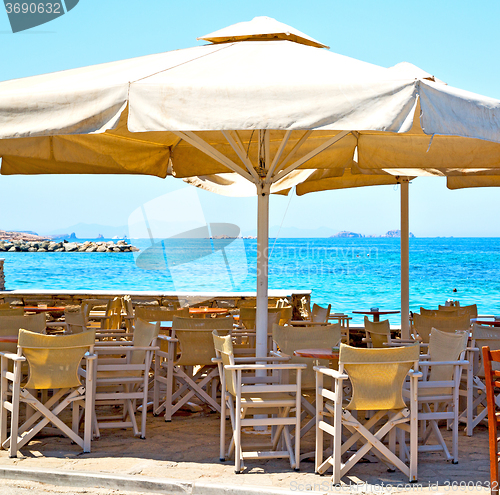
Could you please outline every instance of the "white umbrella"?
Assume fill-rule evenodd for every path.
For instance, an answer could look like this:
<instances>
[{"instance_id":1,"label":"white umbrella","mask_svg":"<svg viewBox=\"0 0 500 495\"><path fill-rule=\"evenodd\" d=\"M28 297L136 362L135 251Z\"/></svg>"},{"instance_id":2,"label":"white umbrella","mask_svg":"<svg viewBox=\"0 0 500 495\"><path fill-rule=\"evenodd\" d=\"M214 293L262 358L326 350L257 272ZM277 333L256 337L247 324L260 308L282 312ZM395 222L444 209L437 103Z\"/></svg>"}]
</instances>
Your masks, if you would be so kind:
<instances>
[{"instance_id":1,"label":"white umbrella","mask_svg":"<svg viewBox=\"0 0 500 495\"><path fill-rule=\"evenodd\" d=\"M57 73L0 83L0 153L3 173L143 173L165 176L170 169L180 178L234 172L255 184L258 199L257 355L266 354L267 291L268 200L272 185L299 169L329 169L342 171L352 163L355 148L361 169L384 171L393 175L446 174L466 169L500 167L500 102L440 84L426 78L407 78L399 73L330 52L320 43L290 27L268 18L258 18L200 38L213 43L204 46Z\"/></svg>"}]
</instances>

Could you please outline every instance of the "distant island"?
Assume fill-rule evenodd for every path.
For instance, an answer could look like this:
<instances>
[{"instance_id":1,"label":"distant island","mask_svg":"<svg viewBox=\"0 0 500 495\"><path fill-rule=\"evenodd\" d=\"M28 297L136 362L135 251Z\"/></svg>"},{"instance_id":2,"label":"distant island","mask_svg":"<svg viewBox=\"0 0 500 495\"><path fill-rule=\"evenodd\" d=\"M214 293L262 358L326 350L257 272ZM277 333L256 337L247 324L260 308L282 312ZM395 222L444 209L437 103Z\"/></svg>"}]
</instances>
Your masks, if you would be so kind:
<instances>
[{"instance_id":1,"label":"distant island","mask_svg":"<svg viewBox=\"0 0 500 495\"><path fill-rule=\"evenodd\" d=\"M384 234L379 236L369 235L365 235L358 233L347 231L342 231L336 234L330 236L330 238L401 238L401 230L391 230ZM416 237L410 231L409 235L410 239Z\"/></svg>"}]
</instances>

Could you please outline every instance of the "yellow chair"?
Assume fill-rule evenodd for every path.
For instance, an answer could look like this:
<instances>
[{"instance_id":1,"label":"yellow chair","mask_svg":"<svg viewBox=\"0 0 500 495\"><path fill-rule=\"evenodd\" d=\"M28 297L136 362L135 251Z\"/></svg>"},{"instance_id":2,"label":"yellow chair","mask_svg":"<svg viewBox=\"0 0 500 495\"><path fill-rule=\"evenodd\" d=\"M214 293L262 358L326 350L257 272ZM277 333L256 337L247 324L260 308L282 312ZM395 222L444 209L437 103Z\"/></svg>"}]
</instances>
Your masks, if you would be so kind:
<instances>
[{"instance_id":1,"label":"yellow chair","mask_svg":"<svg viewBox=\"0 0 500 495\"><path fill-rule=\"evenodd\" d=\"M439 311L457 311L459 316L463 316L466 315L470 317L468 318L476 318L478 314L477 307L476 303L472 305L462 306L449 307L451 306L444 306L438 305Z\"/></svg>"},{"instance_id":2,"label":"yellow chair","mask_svg":"<svg viewBox=\"0 0 500 495\"><path fill-rule=\"evenodd\" d=\"M338 323L333 325L316 327L285 327L275 324L273 327L273 340L280 352L275 353L280 356L288 356L291 364L304 364L308 367L303 369L301 381L302 397L301 402L303 410L303 419L306 413L312 418L308 423L301 428L300 435L304 436L309 430L315 426L316 409L315 406L315 392L316 382L315 373L313 369L313 362L318 365L325 366L330 366L329 360L314 360L311 358L306 358L294 356L294 352L298 349L311 348L325 348L329 349L339 346L341 339L342 326ZM290 377L291 381L295 381L295 376L294 372L290 372ZM309 454L304 454L301 459L309 457ZM339 363L335 363L337 367Z\"/></svg>"},{"instance_id":3,"label":"yellow chair","mask_svg":"<svg viewBox=\"0 0 500 495\"><path fill-rule=\"evenodd\" d=\"M413 327L414 337L425 344L429 344L430 334L433 327L441 331L454 333L456 331L470 330L470 318L468 315L456 316L425 316L415 313L413 316Z\"/></svg>"},{"instance_id":4,"label":"yellow chair","mask_svg":"<svg viewBox=\"0 0 500 495\"><path fill-rule=\"evenodd\" d=\"M222 462L234 452L235 458L235 473L241 472L244 468L244 459L262 459L283 457L289 458L292 469L298 470L300 465L300 435L296 435L293 448L290 431L293 426L296 432L300 430L301 408L301 371L307 366L303 364L277 363L265 364L253 364L260 361L266 361L266 358L241 358L239 362L244 361L249 364L236 364L232 343L231 336L221 336L214 330L213 339L217 358L213 359L218 365L222 386L220 446L220 458ZM268 450L256 450L253 445L250 451L243 449L242 429L255 426L274 426L271 430L271 440ZM226 411L228 408L233 432L228 451L225 450ZM275 372L296 371L296 379L295 383L288 383L275 373Z\"/></svg>"},{"instance_id":5,"label":"yellow chair","mask_svg":"<svg viewBox=\"0 0 500 495\"><path fill-rule=\"evenodd\" d=\"M174 310L159 306L151 307L138 306L135 311L136 318L139 318L151 322L172 322L174 317L174 316L188 318L189 316L189 309L185 308ZM160 334L170 334L170 332L162 329L160 325Z\"/></svg>"},{"instance_id":6,"label":"yellow chair","mask_svg":"<svg viewBox=\"0 0 500 495\"><path fill-rule=\"evenodd\" d=\"M95 436L100 437L100 429L109 428L132 428L135 436L146 437L146 421L148 390L148 378L154 352L158 349L155 344L159 331L159 323L153 324L136 318L132 342L122 341L117 341L114 346L102 345L95 345L95 351L98 356L97 365L95 406L122 405L123 409L121 414L113 415L95 416L94 423ZM136 403L139 399L142 405L141 414L141 430L138 429L136 418Z\"/></svg>"},{"instance_id":7,"label":"yellow chair","mask_svg":"<svg viewBox=\"0 0 500 495\"><path fill-rule=\"evenodd\" d=\"M377 322L371 321L366 315L364 318L364 328L366 336L362 341L362 342L366 343L368 348L397 347L410 344L414 344L417 342L413 339L392 338L389 320L384 320Z\"/></svg>"},{"instance_id":8,"label":"yellow chair","mask_svg":"<svg viewBox=\"0 0 500 495\"><path fill-rule=\"evenodd\" d=\"M240 310L240 318L239 322L241 326L247 330L251 331L255 331L256 309L255 307L241 307ZM269 315L277 314L279 319L287 319L289 311L287 308L268 308L268 318L272 318L274 320L275 317ZM271 329L272 325L267 328Z\"/></svg>"},{"instance_id":9,"label":"yellow chair","mask_svg":"<svg viewBox=\"0 0 500 495\"><path fill-rule=\"evenodd\" d=\"M220 411L220 407L216 400L216 387L212 387L213 396L209 395L207 389L218 376L218 371L212 360L215 356L212 334L213 329L226 334L230 333L233 327L233 317L204 319L196 318L186 318L174 316L172 326L172 336L159 336L160 348L155 355L155 372L153 412L158 416L165 408L165 421L171 421L173 415L191 399L196 395L200 400L208 405L213 411ZM160 384L166 385L166 394L165 399L160 405ZM176 384L178 389L173 390ZM195 372L192 367L197 367Z\"/></svg>"},{"instance_id":10,"label":"yellow chair","mask_svg":"<svg viewBox=\"0 0 500 495\"><path fill-rule=\"evenodd\" d=\"M45 314L39 312L39 314L12 316L0 316L0 336L17 336L20 329L23 328L23 329L38 333L44 333L46 328L46 321ZM0 343L0 350L13 353L17 352L17 344L13 343Z\"/></svg>"},{"instance_id":11,"label":"yellow chair","mask_svg":"<svg viewBox=\"0 0 500 495\"><path fill-rule=\"evenodd\" d=\"M20 308L8 308L0 309L0 317L7 316L23 316L24 314L24 310L21 306Z\"/></svg>"},{"instance_id":12,"label":"yellow chair","mask_svg":"<svg viewBox=\"0 0 500 495\"><path fill-rule=\"evenodd\" d=\"M458 427L459 405L459 390L462 372L462 368L468 364L464 357L469 336L467 331L454 333L441 331L433 328L430 335L428 353L420 356L419 366L423 373L423 378L418 387L418 402L421 409L417 418L421 424L421 438L423 445L419 446L419 452L431 452L442 451L447 459L458 464ZM439 429L438 421L446 420L452 429L452 454L449 450ZM429 440L434 437L437 444L430 444Z\"/></svg>"},{"instance_id":13,"label":"yellow chair","mask_svg":"<svg viewBox=\"0 0 500 495\"><path fill-rule=\"evenodd\" d=\"M364 349L340 344L339 371L315 365L314 369L317 373L316 396L317 417L316 430L316 472L322 474L333 465L333 483L338 484L344 475L371 450L377 457L391 468L398 467L412 482L417 480L418 433L417 428L418 407L417 402L418 378L422 373L410 371L417 369L419 356L419 345L400 347ZM333 454L323 461L324 452L323 441L324 432L332 437ZM403 387L408 373L411 378L410 406L408 407L403 398ZM344 382L349 379L352 387L352 398L347 406L343 401ZM352 412L376 411L363 425ZM364 442L363 446L356 450L344 464L341 457L359 442ZM404 438L404 431L410 431L409 466L404 461L408 455ZM395 455L396 433L399 433L400 457ZM327 384L333 378L334 388L326 387L325 376ZM343 428L349 432L351 436L343 436ZM388 447L383 442L387 435L389 440ZM383 425L379 424L385 416L387 420ZM324 419L334 420L332 424Z\"/></svg>"},{"instance_id":14,"label":"yellow chair","mask_svg":"<svg viewBox=\"0 0 500 495\"><path fill-rule=\"evenodd\" d=\"M86 452L90 452L92 427L94 367L92 363L95 358L93 351L95 337L94 332L85 332L77 335L59 336L49 336L20 329L17 354L1 352L1 389L0 393L1 411L0 441L2 448L9 449L9 457L17 457L17 452L25 445L45 426L50 422ZM19 426L19 408L21 402L36 410L23 424ZM72 429L58 417L69 405L73 406ZM54 390L53 395L43 404L32 390ZM85 407L83 437L79 436L79 406ZM22 382L21 365L26 362L29 367L29 376L27 382ZM11 416L10 436L7 435L8 412ZM8 361L14 362L14 373L8 372ZM82 358L86 363L85 370L81 368ZM81 375L85 378L83 386L80 380Z\"/></svg>"},{"instance_id":15,"label":"yellow chair","mask_svg":"<svg viewBox=\"0 0 500 495\"><path fill-rule=\"evenodd\" d=\"M487 401L483 357L481 351L482 347L489 347L491 351L500 350L500 329L490 326L474 323L472 329L472 340L468 360L472 361L472 366L468 373L468 377L467 382L463 383L460 395L466 397L465 404L465 408L460 415L460 419L466 422L466 434L471 437L475 427L487 419ZM496 399L498 404L500 404L500 393ZM492 363L495 370L498 365Z\"/></svg>"},{"instance_id":16,"label":"yellow chair","mask_svg":"<svg viewBox=\"0 0 500 495\"><path fill-rule=\"evenodd\" d=\"M311 314L311 318L310 318L312 322L316 322L327 323L330 313L331 308L331 304L330 304L325 308L322 307L316 304L313 304L313 306Z\"/></svg>"},{"instance_id":17,"label":"yellow chair","mask_svg":"<svg viewBox=\"0 0 500 495\"><path fill-rule=\"evenodd\" d=\"M86 320L81 307L77 307L76 309L65 308L65 312L64 321L66 329L65 331L69 334L80 333L88 330Z\"/></svg>"},{"instance_id":18,"label":"yellow chair","mask_svg":"<svg viewBox=\"0 0 500 495\"><path fill-rule=\"evenodd\" d=\"M367 316L364 316L364 329L366 334L366 338L362 341L367 343L368 348L382 348L387 346L391 342L391 338L390 325L389 320L385 320L377 322L371 322Z\"/></svg>"},{"instance_id":19,"label":"yellow chair","mask_svg":"<svg viewBox=\"0 0 500 495\"><path fill-rule=\"evenodd\" d=\"M425 316L437 317L442 316L459 316L458 309L457 307L444 307L445 309L426 309L422 307L420 309L420 315ZM443 308L441 305L440 308Z\"/></svg>"}]
</instances>

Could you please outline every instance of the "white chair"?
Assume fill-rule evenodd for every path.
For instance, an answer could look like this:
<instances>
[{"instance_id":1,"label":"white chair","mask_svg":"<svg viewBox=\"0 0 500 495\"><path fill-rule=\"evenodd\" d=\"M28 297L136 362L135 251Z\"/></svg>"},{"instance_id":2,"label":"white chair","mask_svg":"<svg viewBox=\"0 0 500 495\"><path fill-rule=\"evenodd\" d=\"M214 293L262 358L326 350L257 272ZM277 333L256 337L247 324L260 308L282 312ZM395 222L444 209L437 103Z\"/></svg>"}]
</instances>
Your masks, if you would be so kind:
<instances>
[{"instance_id":1,"label":"white chair","mask_svg":"<svg viewBox=\"0 0 500 495\"><path fill-rule=\"evenodd\" d=\"M464 357L467 346L468 332L444 332L433 328L430 335L428 353L420 356L419 366L423 373L423 379L419 383L418 394L419 412L418 419L421 424L421 440L423 444L418 447L420 452L431 452L442 451L447 459L454 463L458 463L458 426L459 404L459 390L462 372L462 368L468 364ZM438 422L445 419L452 428L452 450L451 455L439 428ZM437 443L433 444L429 442L432 437Z\"/></svg>"},{"instance_id":2,"label":"white chair","mask_svg":"<svg viewBox=\"0 0 500 495\"><path fill-rule=\"evenodd\" d=\"M220 407L216 400L216 386L212 387L213 395L209 394L207 389L211 386L213 381L218 379L218 371L212 360L215 356L212 333L214 329L229 335L233 327L233 318L213 318L205 319L173 316L172 329L172 336L159 336L160 347L155 354L154 395L153 407L154 415L158 415L165 409L165 421L171 421L172 417L180 408L184 406L195 396L215 411L220 411ZM160 384L164 384L166 388L165 400L160 404Z\"/></svg>"},{"instance_id":3,"label":"white chair","mask_svg":"<svg viewBox=\"0 0 500 495\"><path fill-rule=\"evenodd\" d=\"M333 465L333 484L339 484L343 476L370 451L391 468L397 468L407 475L410 482L417 480L418 437L417 422L418 407L417 402L418 378L422 373L411 371L418 369L419 345L401 347L364 349L340 344L339 371L324 367L314 367L316 374L316 403L317 411L316 434L316 457L315 468L317 473L322 474ZM332 455L323 461L324 452L323 437L325 433L332 437ZM344 381L349 379L352 387L352 397L349 403L345 404L343 398ZM403 398L403 385L408 374L410 378L410 402L409 409ZM356 418L356 412L373 410L374 414L364 424ZM410 432L410 448L408 453L404 440L404 431ZM399 440L399 457L395 454L396 436ZM350 449L363 442L362 446L352 453ZM388 446L383 443L387 436L389 441ZM347 455L347 460L343 462L342 455ZM345 430L351 434L343 437ZM333 387L325 385L332 381ZM409 457L409 464L404 463ZM379 424L385 418L385 423Z\"/></svg>"},{"instance_id":4,"label":"white chair","mask_svg":"<svg viewBox=\"0 0 500 495\"><path fill-rule=\"evenodd\" d=\"M234 453L235 459L235 472L240 473L244 467L244 459L273 459L282 457L289 458L291 467L298 471L300 464L300 435L295 435L294 447L292 443L290 429L300 430L301 404L301 372L307 365L285 363L255 364L266 360L266 358L241 358L240 363L244 360L246 364L236 364L230 335L220 337L215 330L213 336L215 349L217 357L213 360L218 364L222 387L220 446L220 458L222 462ZM250 450L245 449L242 440L242 429L256 426L273 426L270 431L271 437L267 450L257 450L253 445ZM225 447L226 410L229 410L233 433L227 453ZM287 379L274 372L296 371L296 379L295 383L287 383Z\"/></svg>"},{"instance_id":5,"label":"white chair","mask_svg":"<svg viewBox=\"0 0 500 495\"><path fill-rule=\"evenodd\" d=\"M459 419L466 422L466 434L471 437L475 427L486 420L487 416L487 394L485 382L485 374L482 354L481 349L486 346L493 350L500 350L500 329L490 326L474 323L472 329L472 339L468 354L469 365L467 372L467 380L463 380L460 395L464 398L465 408L461 413ZM500 395L497 395L495 400L500 407Z\"/></svg>"},{"instance_id":6,"label":"white chair","mask_svg":"<svg viewBox=\"0 0 500 495\"><path fill-rule=\"evenodd\" d=\"M17 354L0 352L1 359L0 416L0 441L2 448L9 449L9 457L17 457L17 452L50 422L86 452L90 452L92 425L94 373L93 362L96 356L92 354L95 338L94 332L86 332L75 335L65 335L49 336L21 329L19 333ZM59 416L69 406L73 407L71 429ZM25 404L30 411L35 410L33 414L27 414L24 422L19 426L19 411L21 403ZM79 407L85 407L83 436L79 435L80 416ZM22 365L27 362L29 369L28 381L23 381ZM47 391L52 389L53 393L50 397L42 392L40 401L35 391ZM9 436L7 428L9 412L11 417ZM9 371L9 362L13 362L13 372ZM80 368L83 359L85 363L85 369ZM81 376L85 377L83 383L79 380Z\"/></svg>"},{"instance_id":7,"label":"white chair","mask_svg":"<svg viewBox=\"0 0 500 495\"><path fill-rule=\"evenodd\" d=\"M149 373L154 353L158 349L156 345L159 329L159 323L152 324L136 318L132 342L122 341L117 341L114 346L106 345L95 345L95 351L98 356L95 401L96 408L102 406L122 406L122 413L118 415L109 415L97 416L97 411L94 420L95 437L100 437L100 429L109 428L132 428L135 435L145 439ZM136 403L139 399L141 403L141 427L139 431L136 419Z\"/></svg>"},{"instance_id":8,"label":"white chair","mask_svg":"<svg viewBox=\"0 0 500 495\"><path fill-rule=\"evenodd\" d=\"M310 327L306 328L289 326L285 327L275 324L273 327L273 339L278 356L285 356L289 357L289 362L293 364L306 364L307 368L302 371L301 386L302 394L302 398L301 402L303 411L302 416L302 420L308 415L312 418L301 428L300 435L304 436L309 430L315 426L316 417L315 398L316 377L313 368L313 363L317 365L328 366L329 362L326 360L314 360L311 358L306 358L294 356L294 351L298 349L311 348L325 348L330 349L339 345L341 340L341 325L337 324L317 327ZM300 458L303 459L311 456L306 453ZM295 374L291 373L289 377L293 380Z\"/></svg>"}]
</instances>

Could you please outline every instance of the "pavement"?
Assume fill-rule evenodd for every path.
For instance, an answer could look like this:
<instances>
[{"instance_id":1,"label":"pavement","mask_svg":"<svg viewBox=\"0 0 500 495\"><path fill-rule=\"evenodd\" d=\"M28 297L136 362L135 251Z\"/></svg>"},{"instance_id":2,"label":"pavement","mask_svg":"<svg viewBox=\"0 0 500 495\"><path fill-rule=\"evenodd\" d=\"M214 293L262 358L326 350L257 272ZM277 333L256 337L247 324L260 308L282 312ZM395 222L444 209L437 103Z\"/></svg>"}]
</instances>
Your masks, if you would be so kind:
<instances>
[{"instance_id":1,"label":"pavement","mask_svg":"<svg viewBox=\"0 0 500 495\"><path fill-rule=\"evenodd\" d=\"M100 439L92 441L92 453L85 454L68 439L50 428L43 431L24 448L18 458L10 459L6 450L0 450L0 495L32 493L119 494L150 493L204 495L270 495L302 492L315 493L397 493L407 491L446 493L470 491L488 493L489 466L487 429L483 426L476 427L473 437L467 437L462 430L459 437L460 458L457 465L447 462L441 453L423 453L419 455L419 483L409 486L407 478L400 472L388 473L386 467L374 458L369 462L358 464L344 478L342 487L333 487L329 476L315 475L313 460L301 462L300 472L292 471L287 459L249 461L243 474L235 474L233 461L219 462L219 415L205 410L196 413L182 412L176 415L170 423L148 413L147 438L143 440L134 437L131 430L121 429L102 430ZM310 431L302 441L302 452L314 451L314 432ZM256 435L246 434L246 438L260 438ZM445 438L450 439L450 433L445 431Z\"/></svg>"}]
</instances>

